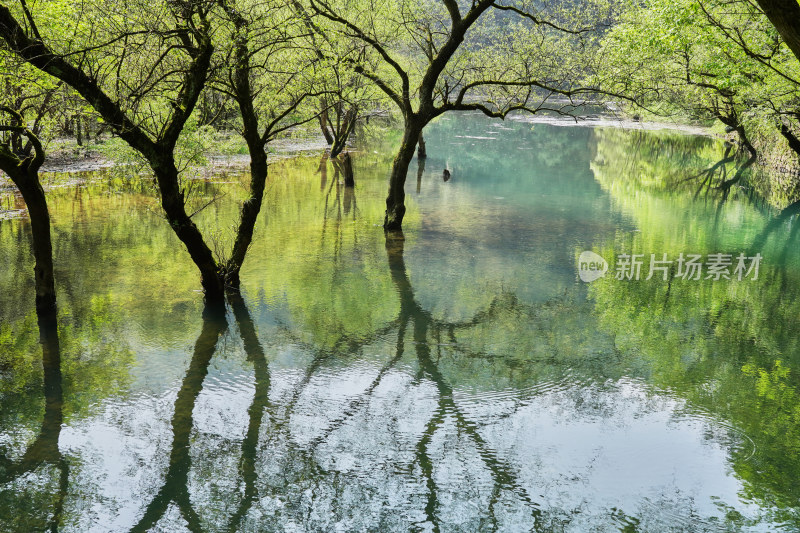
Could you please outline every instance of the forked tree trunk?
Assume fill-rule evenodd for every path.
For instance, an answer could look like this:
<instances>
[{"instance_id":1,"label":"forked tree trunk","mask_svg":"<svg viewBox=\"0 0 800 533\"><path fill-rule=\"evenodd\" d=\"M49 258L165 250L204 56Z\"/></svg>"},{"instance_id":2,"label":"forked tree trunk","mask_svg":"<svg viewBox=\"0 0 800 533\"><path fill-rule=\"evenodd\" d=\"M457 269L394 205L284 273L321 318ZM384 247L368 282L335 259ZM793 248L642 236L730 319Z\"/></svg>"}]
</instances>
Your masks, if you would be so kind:
<instances>
[{"instance_id":1,"label":"forked tree trunk","mask_svg":"<svg viewBox=\"0 0 800 533\"><path fill-rule=\"evenodd\" d=\"M404 204L405 194L404 188L410 162L413 158L423 127L414 122L406 122L402 143L397 155L394 160L391 173L385 213L384 226L384 231L397 231L402 229L402 224L406 209Z\"/></svg>"},{"instance_id":2,"label":"forked tree trunk","mask_svg":"<svg viewBox=\"0 0 800 533\"><path fill-rule=\"evenodd\" d=\"M235 50L236 66L234 78L234 88L243 123L243 136L247 145L251 160L250 166L251 174L250 197L243 203L235 241L230 257L224 266L223 281L229 288L238 289L240 285L240 271L251 243L256 222L261 209L268 170L266 147L267 137L259 133L258 115L255 109L253 94L250 82L250 55L245 31L247 24L245 20L236 15L234 22L237 27L237 32ZM324 98L321 102L325 111ZM325 126L320 118L324 131Z\"/></svg>"},{"instance_id":3,"label":"forked tree trunk","mask_svg":"<svg viewBox=\"0 0 800 533\"><path fill-rule=\"evenodd\" d=\"M335 138L330 151L330 156L333 158L338 156L346 147L349 139L356 125L358 114L358 106L353 106L345 113L343 117L340 115L339 125L335 132L334 136Z\"/></svg>"}]
</instances>

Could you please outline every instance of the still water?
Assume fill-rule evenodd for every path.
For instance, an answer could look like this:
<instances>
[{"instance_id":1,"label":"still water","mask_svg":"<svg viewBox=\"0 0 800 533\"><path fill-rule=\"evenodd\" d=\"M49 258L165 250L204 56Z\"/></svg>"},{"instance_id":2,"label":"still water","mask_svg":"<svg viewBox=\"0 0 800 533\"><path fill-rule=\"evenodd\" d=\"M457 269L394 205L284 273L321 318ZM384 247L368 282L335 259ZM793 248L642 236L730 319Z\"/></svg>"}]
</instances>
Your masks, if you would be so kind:
<instances>
[{"instance_id":1,"label":"still water","mask_svg":"<svg viewBox=\"0 0 800 533\"><path fill-rule=\"evenodd\" d=\"M800 252L797 221L778 192L758 194L717 140L680 134L495 121L464 114L443 118L426 130L429 157L423 168L411 164L404 240L386 241L379 225L396 131L373 133L354 156L357 187L344 188L334 167L314 155L274 162L265 208L242 275L243 291L222 316L204 313L197 272L160 214L150 180L125 171L49 176L59 308L58 338L40 344L33 300L27 221L0 220L0 531L72 531L800 531ZM247 174L220 164L193 180L191 202L198 208L217 198L195 218L220 250L227 246ZM757 279L694 279L647 277L650 256L714 253L763 257ZM578 279L577 258L586 249L601 255L610 265L606 276L588 285ZM616 279L615 266L625 254L645 254L641 279ZM6 191L0 206L13 209L16 200Z\"/></svg>"}]
</instances>

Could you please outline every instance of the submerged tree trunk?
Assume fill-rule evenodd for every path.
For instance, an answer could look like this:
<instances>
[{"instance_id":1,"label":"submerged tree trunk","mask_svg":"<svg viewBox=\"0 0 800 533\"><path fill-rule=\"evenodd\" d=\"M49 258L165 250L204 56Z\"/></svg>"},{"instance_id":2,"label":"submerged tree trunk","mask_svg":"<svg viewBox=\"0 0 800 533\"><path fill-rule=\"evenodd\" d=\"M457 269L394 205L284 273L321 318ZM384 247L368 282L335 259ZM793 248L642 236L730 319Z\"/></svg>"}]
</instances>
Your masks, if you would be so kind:
<instances>
[{"instance_id":1,"label":"submerged tree trunk","mask_svg":"<svg viewBox=\"0 0 800 533\"><path fill-rule=\"evenodd\" d=\"M36 162L32 163L28 160L23 161L6 150L5 153L0 153L0 167L10 178L20 192L28 210L32 238L31 247L35 262L34 266L35 300L37 312L45 314L56 311L56 297L54 281L50 219L46 198L42 187L39 181L38 169L44 158L44 153L38 154Z\"/></svg>"},{"instance_id":2,"label":"submerged tree trunk","mask_svg":"<svg viewBox=\"0 0 800 533\"><path fill-rule=\"evenodd\" d=\"M27 207L30 220L32 239L32 249L35 261L34 272L37 311L48 312L55 310L56 306L56 296L54 282L50 217L44 192L39 181L38 174L34 176L28 176L18 181L14 180L22 195Z\"/></svg>"},{"instance_id":3,"label":"submerged tree trunk","mask_svg":"<svg viewBox=\"0 0 800 533\"><path fill-rule=\"evenodd\" d=\"M349 152L345 152L341 158L342 170L344 177L344 185L347 187L355 187L354 177L354 173L352 163L352 159Z\"/></svg>"},{"instance_id":4,"label":"submerged tree trunk","mask_svg":"<svg viewBox=\"0 0 800 533\"><path fill-rule=\"evenodd\" d=\"M167 154L166 159L159 161L152 165L161 193L161 204L168 221L176 235L185 246L201 275L201 283L205 293L206 300L210 303L224 302L224 281L221 277L221 271L211 251L197 227L186 212L184 195L179 186L178 171L171 154Z\"/></svg>"},{"instance_id":5,"label":"submerged tree trunk","mask_svg":"<svg viewBox=\"0 0 800 533\"><path fill-rule=\"evenodd\" d=\"M388 196L386 200L386 208L384 226L384 231L397 231L402 229L402 224L406 209L404 204L405 194L404 188L408 170L421 134L422 127L414 122L406 122L402 143L399 151L394 160L390 179Z\"/></svg>"}]
</instances>

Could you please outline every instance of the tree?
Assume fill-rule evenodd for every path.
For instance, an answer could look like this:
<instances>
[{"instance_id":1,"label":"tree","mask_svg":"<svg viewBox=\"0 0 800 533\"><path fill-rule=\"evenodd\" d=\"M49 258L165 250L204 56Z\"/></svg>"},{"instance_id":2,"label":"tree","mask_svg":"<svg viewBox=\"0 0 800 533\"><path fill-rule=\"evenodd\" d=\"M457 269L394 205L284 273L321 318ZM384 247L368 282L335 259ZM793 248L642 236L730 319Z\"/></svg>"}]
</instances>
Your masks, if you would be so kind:
<instances>
[{"instance_id":1,"label":"tree","mask_svg":"<svg viewBox=\"0 0 800 533\"><path fill-rule=\"evenodd\" d=\"M762 146L775 143L763 141L782 134L790 149L800 154L800 113L800 64L783 43L774 26L757 5L749 0L681 0L677 1L650 0L640 5L632 6L603 40L603 57L608 80L613 80L608 89L624 93L641 105L658 114L682 114L698 120L716 119L723 123L728 131L737 133L742 145L751 157L756 153L756 143Z\"/></svg>"},{"instance_id":2,"label":"tree","mask_svg":"<svg viewBox=\"0 0 800 533\"><path fill-rule=\"evenodd\" d=\"M320 95L308 77L310 47L299 48L294 41L308 32L293 10L283 2L262 3L230 0L189 0L177 2L131 2L110 13L100 11L102 6L86 6L69 42L80 43L65 47L63 36L54 30L44 37L25 1L20 0L16 16L5 6L0 7L0 35L17 55L45 72L65 82L85 98L124 141L145 159L154 173L161 196L162 207L171 226L198 267L207 301L222 302L226 287L239 287L239 273L248 249L262 203L267 172L266 146L277 134L316 117L301 112L300 108L309 94ZM250 196L242 206L234 243L229 254L210 248L186 208L187 192L182 183L177 151L188 126L196 121L195 108L202 93L209 92L212 100L229 98L239 106L241 130L251 156ZM212 113L207 108L199 113L208 122Z\"/></svg>"},{"instance_id":3,"label":"tree","mask_svg":"<svg viewBox=\"0 0 800 533\"><path fill-rule=\"evenodd\" d=\"M346 58L354 71L370 81L384 93L402 113L404 135L391 172L384 222L384 230L400 230L405 212L404 186L408 168L425 125L447 111L479 111L491 117L504 118L513 111L539 112L548 108L563 113L575 108L573 97L593 90L578 85L592 63L588 54L595 28L606 23L611 12L610 5L591 2L579 10L566 3L546 4L524 1L505 4L492 0L475 0L467 10L454 0L421 3L406 1L380 3L349 0L334 1L309 0L310 8L324 29L337 36L361 40L368 54ZM568 98L566 102L552 102L554 96ZM588 14L600 23L588 24ZM576 60L581 55L586 62Z\"/></svg>"},{"instance_id":4,"label":"tree","mask_svg":"<svg viewBox=\"0 0 800 533\"><path fill-rule=\"evenodd\" d=\"M0 37L15 54L37 68L72 87L94 108L122 139L145 158L152 169L160 191L162 208L174 232L185 246L200 272L206 300L223 301L225 273L217 263L211 250L185 208L185 200L175 156L175 148L182 131L194 109L207 78L214 48L211 40L209 15L212 5L202 1L130 3L120 7L118 12L87 11L77 13L83 24L76 26L70 40L61 35L42 35L25 0L20 0L16 16L6 5L0 5ZM81 43L69 48L71 42Z\"/></svg>"},{"instance_id":5,"label":"tree","mask_svg":"<svg viewBox=\"0 0 800 533\"><path fill-rule=\"evenodd\" d=\"M359 76L353 73L346 63L327 61L327 57L357 53L359 48L352 45L348 52L343 52L340 46L338 52L321 54L326 66L327 74L321 77L321 86L325 93L319 100L319 109L318 118L323 135L329 147L329 156L334 159L344 152L359 120L370 117L372 113L370 106L379 105L381 99L376 95L374 86Z\"/></svg>"},{"instance_id":6,"label":"tree","mask_svg":"<svg viewBox=\"0 0 800 533\"><path fill-rule=\"evenodd\" d=\"M309 97L318 96L323 92L314 88L315 55L308 46L302 47L299 41L307 37L308 32L301 17L284 2L254 2L231 0L219 0L230 26L230 46L226 49L227 64L232 66L216 81L220 91L228 94L238 104L241 118L241 133L249 151L251 176L250 196L243 204L235 240L229 258L221 265L228 286L239 288L239 273L252 239L255 224L261 208L268 171L266 147L277 135L303 123L314 120L316 114L306 111L301 113L301 107ZM260 117L266 117L262 124Z\"/></svg>"},{"instance_id":7,"label":"tree","mask_svg":"<svg viewBox=\"0 0 800 533\"><path fill-rule=\"evenodd\" d=\"M53 95L58 88L31 69L17 65L14 69L16 76L3 75L1 81L5 86L6 90L0 101L0 170L6 173L21 193L27 207L31 228L31 245L35 261L34 274L37 310L44 314L56 312L56 297L53 266L50 218L47 202L39 177L39 171L45 159L45 149L40 137L46 128L46 119ZM11 72L12 59L5 52L0 57L0 72Z\"/></svg>"},{"instance_id":8,"label":"tree","mask_svg":"<svg viewBox=\"0 0 800 533\"><path fill-rule=\"evenodd\" d=\"M224 298L223 277L211 251L185 208L185 200L175 159L175 146L205 84L213 54L208 17L209 5L203 2L128 4L116 13L85 12L80 15L89 19L90 33L109 40L95 43L77 27L75 36L82 48L67 50L56 49L62 42L57 35L52 37L53 44L47 44L26 2L21 0L18 7L24 14L24 27L8 7L0 4L0 36L14 53L32 65L69 85L88 101L121 138L146 159L153 171L161 194L161 205L174 232L185 246L199 270L207 299L218 302ZM143 61L147 67L136 78L119 76L123 67ZM113 83L108 68L109 61L116 64L116 78Z\"/></svg>"}]
</instances>

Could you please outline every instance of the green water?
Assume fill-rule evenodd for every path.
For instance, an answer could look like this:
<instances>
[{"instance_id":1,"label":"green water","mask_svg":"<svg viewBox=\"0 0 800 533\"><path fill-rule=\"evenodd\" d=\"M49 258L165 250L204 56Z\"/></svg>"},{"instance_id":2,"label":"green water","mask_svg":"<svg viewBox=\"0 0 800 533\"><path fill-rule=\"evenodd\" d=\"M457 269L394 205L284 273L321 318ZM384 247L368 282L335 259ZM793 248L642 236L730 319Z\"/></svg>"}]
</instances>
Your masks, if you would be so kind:
<instances>
[{"instance_id":1,"label":"green water","mask_svg":"<svg viewBox=\"0 0 800 533\"><path fill-rule=\"evenodd\" d=\"M242 299L232 301L224 317L204 313L197 272L160 213L150 180L123 170L49 178L59 310L58 346L40 345L33 299L28 227L24 218L0 222L0 531L778 531L800 531L800 297L800 254L797 219L755 195L746 180L733 183L735 161L703 174L725 156L725 147L711 139L664 133L492 121L468 115L442 118L425 132L429 157L421 173L414 162L409 172L405 240L387 242L379 225L396 131L372 135L354 156L357 188L345 189L332 166L321 168L318 154L273 163L265 206L244 270ZM763 256L757 280L615 279L614 264L624 254L649 254L742 254ZM228 245L247 175L220 165L195 179L191 203L198 208L218 198L195 218L220 249ZM589 249L612 263L607 276L589 284L578 280L577 257ZM16 200L6 191L0 207L13 208Z\"/></svg>"}]
</instances>

